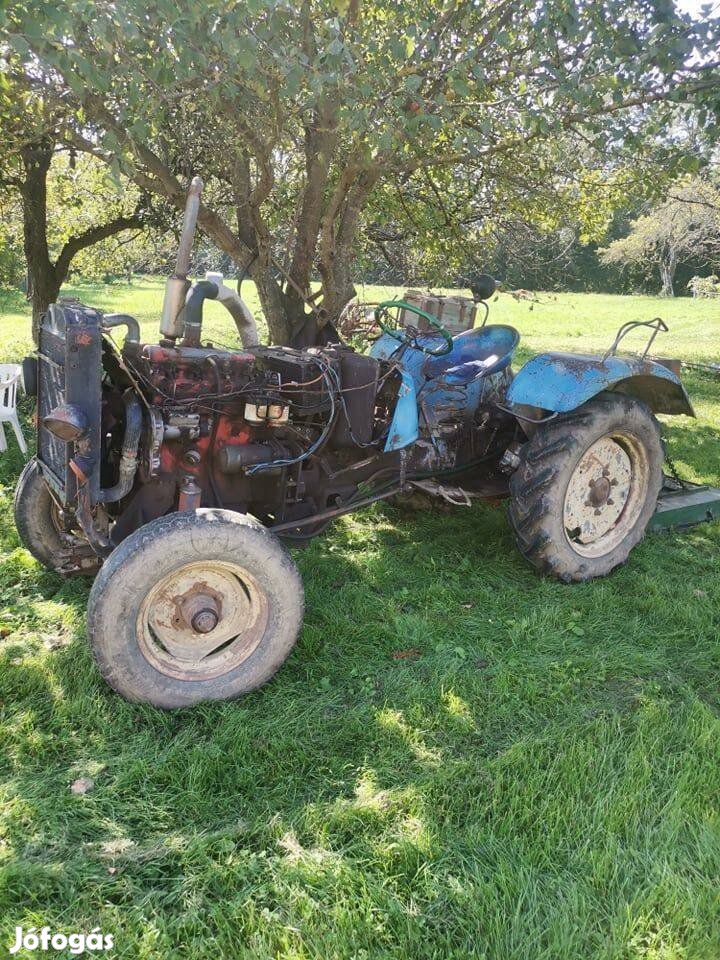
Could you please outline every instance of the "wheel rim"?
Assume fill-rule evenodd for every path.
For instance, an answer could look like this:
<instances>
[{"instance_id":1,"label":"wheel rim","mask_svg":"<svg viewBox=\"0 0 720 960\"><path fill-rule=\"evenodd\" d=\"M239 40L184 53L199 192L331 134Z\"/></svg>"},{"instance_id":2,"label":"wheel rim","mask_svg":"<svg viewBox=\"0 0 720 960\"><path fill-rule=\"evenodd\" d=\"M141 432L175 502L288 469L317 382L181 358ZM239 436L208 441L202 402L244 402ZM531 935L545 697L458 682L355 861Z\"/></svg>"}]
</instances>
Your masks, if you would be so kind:
<instances>
[{"instance_id":1,"label":"wheel rim","mask_svg":"<svg viewBox=\"0 0 720 960\"><path fill-rule=\"evenodd\" d=\"M144 657L163 674L182 680L208 680L224 675L237 667L253 653L262 638L268 620L268 605L265 593L247 570L237 564L221 561L201 561L183 565L164 576L148 591L140 606L137 621L138 642Z\"/></svg>"},{"instance_id":2,"label":"wheel rim","mask_svg":"<svg viewBox=\"0 0 720 960\"><path fill-rule=\"evenodd\" d=\"M580 555L592 558L602 556L612 551L625 539L634 527L646 502L649 480L649 462L644 446L632 435L621 433L615 433L601 438L592 444L580 458L570 478L565 494L563 517L565 534L573 549Z\"/></svg>"},{"instance_id":3,"label":"wheel rim","mask_svg":"<svg viewBox=\"0 0 720 960\"><path fill-rule=\"evenodd\" d=\"M58 506L53 497L50 497L50 520L53 527L61 540L65 539L67 536L67 532L63 517L63 513L60 507Z\"/></svg>"}]
</instances>

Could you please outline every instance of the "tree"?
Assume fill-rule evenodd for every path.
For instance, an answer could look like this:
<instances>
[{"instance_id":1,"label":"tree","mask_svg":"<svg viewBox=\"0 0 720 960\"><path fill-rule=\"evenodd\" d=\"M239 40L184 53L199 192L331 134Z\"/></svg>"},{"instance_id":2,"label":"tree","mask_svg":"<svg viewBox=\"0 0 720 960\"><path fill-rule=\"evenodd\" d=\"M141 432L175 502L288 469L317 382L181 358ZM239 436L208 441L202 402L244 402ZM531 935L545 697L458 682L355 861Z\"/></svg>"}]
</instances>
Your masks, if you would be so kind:
<instances>
[{"instance_id":1,"label":"tree","mask_svg":"<svg viewBox=\"0 0 720 960\"><path fill-rule=\"evenodd\" d=\"M623 267L648 264L658 269L661 281L661 295L674 297L674 277L679 264L703 260L717 263L720 259L720 188L710 180L696 177L681 181L671 188L666 199L652 208L649 213L636 219L626 237L617 239L600 253L603 262Z\"/></svg>"},{"instance_id":2,"label":"tree","mask_svg":"<svg viewBox=\"0 0 720 960\"><path fill-rule=\"evenodd\" d=\"M635 213L650 191L662 185L664 158L652 153L645 164L594 171L578 138L566 136L563 140L538 144L529 164L522 157L517 161L511 178L503 167L499 177L493 176L493 167L478 171L461 166L419 171L416 175L378 185L363 213L363 235L360 264L361 276L394 283L428 283L435 286L456 286L478 271L490 272L511 286L551 289L578 280L577 273L597 265L595 254L586 247L604 240L616 213L630 204Z\"/></svg>"},{"instance_id":3,"label":"tree","mask_svg":"<svg viewBox=\"0 0 720 960\"><path fill-rule=\"evenodd\" d=\"M0 286L17 286L22 283L25 273L22 232L22 211L19 197L15 191L8 191L0 188Z\"/></svg>"},{"instance_id":4,"label":"tree","mask_svg":"<svg viewBox=\"0 0 720 960\"><path fill-rule=\"evenodd\" d=\"M62 115L47 108L42 100L15 87L5 87L0 93L0 130L7 155L0 178L0 189L17 195L21 203L23 226L23 245L28 281L28 295L32 303L32 332L35 340L40 316L57 297L76 256L88 248L122 231L141 228L145 220L147 203L135 186L129 191L111 181L105 166L99 166L96 160L84 158L78 166L75 161L75 152L64 150L59 138ZM49 202L48 198L49 182L59 195L52 224L48 218Z\"/></svg>"},{"instance_id":5,"label":"tree","mask_svg":"<svg viewBox=\"0 0 720 960\"><path fill-rule=\"evenodd\" d=\"M200 210L200 228L255 281L273 341L301 343L353 295L352 270L358 228L365 208L378 185L461 166L508 184L520 164L531 167L543 144L576 133L601 163L626 149L639 153L646 142L647 105L669 103L669 110L651 119L662 125L679 102L710 102L717 83L717 18L701 25L675 13L672 2L563 0L487 0L471 4L450 0L316 0L250 0L232 5L223 0L136 0L90 5L84 0L48 5L42 0L8 0L0 14L8 72L14 80L53 103L76 109L63 131L68 140L124 171L137 184L182 207L188 176L199 172L209 183L209 198ZM311 280L317 271L323 299L310 302ZM714 122L705 105L703 123Z\"/></svg>"}]
</instances>

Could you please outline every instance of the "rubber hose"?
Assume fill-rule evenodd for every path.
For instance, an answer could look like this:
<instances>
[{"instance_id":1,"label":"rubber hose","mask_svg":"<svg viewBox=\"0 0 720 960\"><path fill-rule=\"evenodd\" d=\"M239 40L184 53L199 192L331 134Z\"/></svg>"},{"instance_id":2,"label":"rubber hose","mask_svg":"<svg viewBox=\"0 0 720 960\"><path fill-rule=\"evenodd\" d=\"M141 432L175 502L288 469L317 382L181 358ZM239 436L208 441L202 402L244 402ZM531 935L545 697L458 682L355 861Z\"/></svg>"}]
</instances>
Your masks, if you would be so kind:
<instances>
[{"instance_id":1,"label":"rubber hose","mask_svg":"<svg viewBox=\"0 0 720 960\"><path fill-rule=\"evenodd\" d=\"M110 488L102 488L99 492L99 502L114 502L120 500L129 492L132 487L138 463L137 456L143 422L142 406L132 391L127 391L123 396L125 411L125 428L120 461L118 482Z\"/></svg>"}]
</instances>

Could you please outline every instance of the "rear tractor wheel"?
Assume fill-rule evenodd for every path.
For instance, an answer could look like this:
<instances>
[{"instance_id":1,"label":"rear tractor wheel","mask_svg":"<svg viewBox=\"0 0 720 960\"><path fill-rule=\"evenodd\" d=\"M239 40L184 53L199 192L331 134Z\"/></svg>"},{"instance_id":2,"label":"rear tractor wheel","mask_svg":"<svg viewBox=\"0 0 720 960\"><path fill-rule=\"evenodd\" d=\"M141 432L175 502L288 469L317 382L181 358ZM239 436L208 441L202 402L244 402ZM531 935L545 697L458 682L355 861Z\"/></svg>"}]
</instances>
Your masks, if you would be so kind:
<instances>
[{"instance_id":1,"label":"rear tractor wheel","mask_svg":"<svg viewBox=\"0 0 720 960\"><path fill-rule=\"evenodd\" d=\"M664 455L659 426L646 404L635 398L610 393L601 395L572 412L542 425L522 448L519 467L511 478L509 517L520 553L539 571L567 582L584 581L605 575L627 560L631 549L641 540L655 508L662 482Z\"/></svg>"},{"instance_id":2,"label":"rear tractor wheel","mask_svg":"<svg viewBox=\"0 0 720 960\"><path fill-rule=\"evenodd\" d=\"M106 681L124 697L166 708L189 706L202 701L232 699L255 689L270 679L290 653L302 624L304 604L302 583L296 565L278 539L253 518L225 510L203 509L166 515L147 524L123 540L104 564L92 588L88 608L88 631L92 652Z\"/></svg>"}]
</instances>

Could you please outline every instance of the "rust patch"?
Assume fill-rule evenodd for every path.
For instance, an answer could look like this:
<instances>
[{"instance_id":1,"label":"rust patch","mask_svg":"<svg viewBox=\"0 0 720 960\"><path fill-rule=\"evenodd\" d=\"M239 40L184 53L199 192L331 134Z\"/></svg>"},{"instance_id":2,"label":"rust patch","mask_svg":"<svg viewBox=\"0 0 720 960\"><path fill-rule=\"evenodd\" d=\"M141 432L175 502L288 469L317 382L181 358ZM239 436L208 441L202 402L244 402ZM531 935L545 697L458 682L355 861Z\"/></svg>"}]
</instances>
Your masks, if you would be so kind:
<instances>
[{"instance_id":1,"label":"rust patch","mask_svg":"<svg viewBox=\"0 0 720 960\"><path fill-rule=\"evenodd\" d=\"M70 460L69 465L71 470L77 479L83 484L87 482L87 477L83 470L78 466L74 460Z\"/></svg>"}]
</instances>

